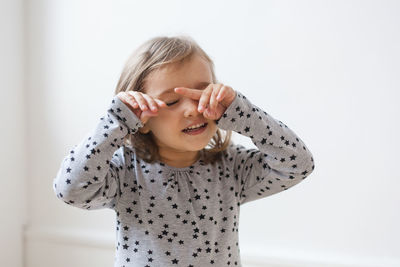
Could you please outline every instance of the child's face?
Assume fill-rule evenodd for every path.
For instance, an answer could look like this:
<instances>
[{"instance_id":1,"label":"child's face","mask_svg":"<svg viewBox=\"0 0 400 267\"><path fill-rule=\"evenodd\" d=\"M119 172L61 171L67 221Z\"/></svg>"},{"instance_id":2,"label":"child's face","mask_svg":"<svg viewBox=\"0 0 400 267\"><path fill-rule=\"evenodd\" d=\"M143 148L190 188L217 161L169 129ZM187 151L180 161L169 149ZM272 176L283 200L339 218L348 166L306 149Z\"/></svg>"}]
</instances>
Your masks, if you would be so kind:
<instances>
[{"instance_id":1,"label":"child's face","mask_svg":"<svg viewBox=\"0 0 400 267\"><path fill-rule=\"evenodd\" d=\"M169 106L162 108L158 108L158 116L150 118L141 130L151 131L158 146L161 154L175 153L179 152L198 151L204 148L217 131L217 127L215 121L206 119L198 110L199 101L187 97L174 92L174 87L185 87L204 90L208 84L212 83L212 76L210 68L206 60L195 54L190 60L185 62L181 65L173 64L160 69L151 73L146 79L143 92L152 97L163 100ZM208 122L206 129L201 133L194 136L181 131L190 125L197 122L201 123ZM171 91L164 93L167 89L171 89Z\"/></svg>"}]
</instances>

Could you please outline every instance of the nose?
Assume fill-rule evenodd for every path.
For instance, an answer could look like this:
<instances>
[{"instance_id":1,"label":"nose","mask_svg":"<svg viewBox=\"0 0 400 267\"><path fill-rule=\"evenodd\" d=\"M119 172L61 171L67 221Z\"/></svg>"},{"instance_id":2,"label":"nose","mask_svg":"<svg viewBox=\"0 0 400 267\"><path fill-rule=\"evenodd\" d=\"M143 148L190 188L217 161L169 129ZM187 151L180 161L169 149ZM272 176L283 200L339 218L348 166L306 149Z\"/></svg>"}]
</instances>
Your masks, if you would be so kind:
<instances>
[{"instance_id":1,"label":"nose","mask_svg":"<svg viewBox=\"0 0 400 267\"><path fill-rule=\"evenodd\" d=\"M198 112L198 106L199 102L200 101L185 97L183 101L184 101L183 107L184 109L184 116L187 117L191 116L196 117L201 112Z\"/></svg>"}]
</instances>

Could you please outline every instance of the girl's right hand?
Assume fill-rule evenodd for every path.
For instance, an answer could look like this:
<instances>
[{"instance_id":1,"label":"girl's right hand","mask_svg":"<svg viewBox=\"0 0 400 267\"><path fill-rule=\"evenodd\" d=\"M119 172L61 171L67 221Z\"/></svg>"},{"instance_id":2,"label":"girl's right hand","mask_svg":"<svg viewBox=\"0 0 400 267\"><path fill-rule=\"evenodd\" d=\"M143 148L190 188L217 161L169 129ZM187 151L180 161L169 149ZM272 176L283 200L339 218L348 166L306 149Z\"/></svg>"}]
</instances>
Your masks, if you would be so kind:
<instances>
[{"instance_id":1,"label":"girl's right hand","mask_svg":"<svg viewBox=\"0 0 400 267\"><path fill-rule=\"evenodd\" d=\"M152 98L152 97L144 93L137 91L128 91L126 92L119 92L117 95L121 101L127 105L131 110L142 122L144 125L148 121L150 117L158 116L158 108L167 107L166 103L161 100Z\"/></svg>"}]
</instances>

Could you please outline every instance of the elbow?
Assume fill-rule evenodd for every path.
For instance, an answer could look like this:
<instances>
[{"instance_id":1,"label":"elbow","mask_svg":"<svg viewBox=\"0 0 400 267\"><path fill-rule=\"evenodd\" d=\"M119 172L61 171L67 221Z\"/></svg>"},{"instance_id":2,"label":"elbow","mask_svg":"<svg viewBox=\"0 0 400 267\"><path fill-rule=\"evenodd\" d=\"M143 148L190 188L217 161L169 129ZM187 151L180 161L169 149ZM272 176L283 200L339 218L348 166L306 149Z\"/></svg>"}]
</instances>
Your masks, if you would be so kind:
<instances>
[{"instance_id":1,"label":"elbow","mask_svg":"<svg viewBox=\"0 0 400 267\"><path fill-rule=\"evenodd\" d=\"M57 198L66 204L70 205L71 206L83 209L88 209L88 206L90 202L90 200L82 200L81 198L77 197L77 193L72 190L67 190L65 187L61 188L60 187L55 181L53 184L53 190Z\"/></svg>"},{"instance_id":2,"label":"elbow","mask_svg":"<svg viewBox=\"0 0 400 267\"><path fill-rule=\"evenodd\" d=\"M63 186L63 179L61 179L58 175L53 181L53 189L54 193L58 199L69 205L76 206L81 206L81 204L75 201L74 195L76 194L73 187L65 186Z\"/></svg>"},{"instance_id":3,"label":"elbow","mask_svg":"<svg viewBox=\"0 0 400 267\"><path fill-rule=\"evenodd\" d=\"M296 168L298 170L291 173L293 175L292 178L296 177L298 179L304 179L308 176L313 172L315 167L314 160L313 156L309 150L306 150L304 154L302 154L300 159L301 159L299 164L294 165Z\"/></svg>"},{"instance_id":4,"label":"elbow","mask_svg":"<svg viewBox=\"0 0 400 267\"><path fill-rule=\"evenodd\" d=\"M69 193L68 191L63 189L58 182L58 181L57 177L53 182L53 190L57 198L67 204L73 204L73 202L69 201Z\"/></svg>"},{"instance_id":5,"label":"elbow","mask_svg":"<svg viewBox=\"0 0 400 267\"><path fill-rule=\"evenodd\" d=\"M304 179L308 176L314 171L315 167L314 159L312 154L310 153L308 153L303 162L301 172L300 172L302 179Z\"/></svg>"}]
</instances>

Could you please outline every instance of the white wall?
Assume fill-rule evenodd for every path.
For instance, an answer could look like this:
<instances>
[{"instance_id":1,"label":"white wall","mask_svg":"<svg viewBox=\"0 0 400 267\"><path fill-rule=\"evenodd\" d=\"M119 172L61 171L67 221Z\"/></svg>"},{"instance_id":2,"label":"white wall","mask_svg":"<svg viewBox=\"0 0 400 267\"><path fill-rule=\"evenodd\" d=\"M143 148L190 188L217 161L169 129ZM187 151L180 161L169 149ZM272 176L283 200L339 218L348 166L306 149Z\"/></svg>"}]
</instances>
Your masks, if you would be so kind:
<instances>
[{"instance_id":1,"label":"white wall","mask_svg":"<svg viewBox=\"0 0 400 267\"><path fill-rule=\"evenodd\" d=\"M0 181L0 266L15 267L23 265L23 230L26 219L26 182L25 178L27 173L26 164L27 160L26 153L26 112L24 74L24 58L25 53L24 48L24 6L22 0L17 0L13 1L0 1L0 98L0 138L1 142L0 165L1 174Z\"/></svg>"},{"instance_id":2,"label":"white wall","mask_svg":"<svg viewBox=\"0 0 400 267\"><path fill-rule=\"evenodd\" d=\"M218 80L242 92L255 104L285 123L299 135L313 153L317 168L308 179L287 191L241 206L240 243L244 266L363 266L400 266L400 234L399 195L400 176L397 170L400 131L399 120L400 53L399 20L400 3L396 1L194 1L80 1L27 0L27 85L23 91L28 111L27 120L13 127L15 112L19 114L24 107L16 103L16 108L9 110L19 95L14 94L1 109L10 121L6 128L27 126L28 137L26 181L29 227L26 232L27 244L26 258L28 266L111 266L113 260L114 214L111 210L86 211L71 207L56 199L52 187L52 181L64 156L94 127L110 101L125 60L138 45L156 35L190 34L215 61ZM13 147L21 145L15 137L16 142L7 144L3 162L16 162L9 167L9 175L22 175L23 169ZM16 183L12 191L2 194L2 198L18 201L22 194ZM249 139L234 135L236 140L252 147ZM20 75L20 69L16 68L12 75ZM22 88L16 79L15 88Z\"/></svg>"}]
</instances>

